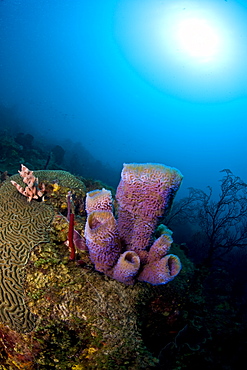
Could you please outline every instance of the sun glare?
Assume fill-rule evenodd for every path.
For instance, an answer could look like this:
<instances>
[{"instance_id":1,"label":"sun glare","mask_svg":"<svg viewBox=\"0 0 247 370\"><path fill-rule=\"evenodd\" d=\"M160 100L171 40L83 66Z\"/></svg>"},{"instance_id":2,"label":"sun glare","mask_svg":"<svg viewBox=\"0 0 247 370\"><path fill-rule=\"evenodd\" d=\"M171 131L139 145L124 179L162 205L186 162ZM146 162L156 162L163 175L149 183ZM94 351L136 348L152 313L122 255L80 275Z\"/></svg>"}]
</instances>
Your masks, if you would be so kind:
<instances>
[{"instance_id":1,"label":"sun glare","mask_svg":"<svg viewBox=\"0 0 247 370\"><path fill-rule=\"evenodd\" d=\"M125 0L119 8L117 20L117 36L122 49L126 57L136 69L138 73L154 86L166 93L193 100L214 101L222 99L230 99L238 93L240 88L247 92L247 79L245 63L247 56L247 27L246 22L247 10L232 3L219 0L202 0L198 1L186 0L167 1L163 0Z\"/></svg>"},{"instance_id":2,"label":"sun glare","mask_svg":"<svg viewBox=\"0 0 247 370\"><path fill-rule=\"evenodd\" d=\"M213 57L217 55L217 51L219 50L220 39L219 34L205 19L195 18L191 18L180 21L177 28L177 32L175 38L177 42L179 48L190 57L199 59L205 62L210 61Z\"/></svg>"}]
</instances>

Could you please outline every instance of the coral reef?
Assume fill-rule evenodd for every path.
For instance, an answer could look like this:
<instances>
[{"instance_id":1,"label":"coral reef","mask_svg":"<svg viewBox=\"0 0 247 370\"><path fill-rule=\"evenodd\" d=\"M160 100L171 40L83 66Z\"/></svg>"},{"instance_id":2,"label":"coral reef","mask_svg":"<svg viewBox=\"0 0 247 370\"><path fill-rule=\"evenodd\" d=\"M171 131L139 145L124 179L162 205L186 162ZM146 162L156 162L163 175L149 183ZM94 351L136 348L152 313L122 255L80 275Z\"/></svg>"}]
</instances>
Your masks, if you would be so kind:
<instances>
[{"instance_id":1,"label":"coral reef","mask_svg":"<svg viewBox=\"0 0 247 370\"><path fill-rule=\"evenodd\" d=\"M21 133L17 133L16 137L14 138L15 142L21 145L25 150L29 150L32 149L33 142L34 138L33 135L26 133L28 134Z\"/></svg>"},{"instance_id":2,"label":"coral reef","mask_svg":"<svg viewBox=\"0 0 247 370\"><path fill-rule=\"evenodd\" d=\"M43 203L31 202L27 202L26 198L18 192L8 179L0 189L0 271L0 320L5 324L18 331L29 331L33 328L34 322L34 317L28 310L24 301L23 281L24 277L24 268L27 263L32 249L38 244L42 242L48 242L49 240L47 233L51 221L54 215L53 209ZM20 177L18 174L12 177L12 181L18 181Z\"/></svg>"},{"instance_id":3,"label":"coral reef","mask_svg":"<svg viewBox=\"0 0 247 370\"><path fill-rule=\"evenodd\" d=\"M151 237L147 250L143 250L147 261L139 265L139 256L132 250L123 252L113 268L113 279L96 271L85 248L84 232L86 221L86 214L84 202L86 193L98 189L110 189L114 199L115 191L108 186L113 175L103 168L100 173L98 163L90 178L81 180L64 171L57 171L51 158L50 165L55 171L35 171L33 175L46 184L42 203L35 200L27 203L27 198L19 193L9 181L11 174L16 173L20 163L26 163L29 168L45 168L47 152L37 149L35 143L26 149L5 133L0 134L0 251L1 302L0 307L0 370L31 370L136 369L194 369L199 365L204 369L215 368L236 369L246 362L246 302L242 288L245 282L232 275L232 259L228 271L218 264L213 272L202 265L195 266L184 256L185 248L172 243L171 232L161 224ZM139 282L137 278L148 265L164 258L168 252L179 257L183 268L176 279L165 285L152 285ZM74 262L69 260L70 252L66 241L68 237L69 225L67 218L68 208L67 194L70 190L74 207L74 228L73 241L77 248ZM84 164L91 166L83 152L79 161L83 166L83 171L75 171L86 175ZM19 174L12 178L22 187L26 186ZM93 179L96 172L98 177L106 179L107 185ZM235 254L236 267L239 271L240 256ZM117 206L114 200L115 216L117 221ZM47 222L42 223L45 215L43 211L48 215ZM240 259L244 270L244 258ZM118 175L113 185L117 185ZM26 260L22 268L20 263Z\"/></svg>"},{"instance_id":4,"label":"coral reef","mask_svg":"<svg viewBox=\"0 0 247 370\"><path fill-rule=\"evenodd\" d=\"M37 318L35 328L29 333L17 333L6 326L0 325L0 363L10 370L23 369L30 370L37 369L41 370L54 369L60 370L85 369L151 369L156 367L157 359L145 346L143 331L145 327L145 316L152 313L151 303L158 299L162 295L167 304L163 317L166 322L173 320L175 326L179 320L181 315L173 313L181 309L181 297L185 297L186 293L189 288L188 280L192 273L191 266L178 248L173 252L179 255L185 267L174 283L153 287L147 284L138 283L133 286L125 286L119 282L96 272L86 252L80 252L80 258L84 259L85 263L84 267L79 267L73 262L69 260L69 251L63 242L64 218L54 219L51 225L50 241L36 246L32 251L26 268L25 287L26 303L30 311ZM173 326L169 324L170 331Z\"/></svg>"},{"instance_id":5,"label":"coral reef","mask_svg":"<svg viewBox=\"0 0 247 370\"><path fill-rule=\"evenodd\" d=\"M120 367L135 369L150 369L156 366L157 360L146 348L143 341L140 317L144 306L151 296L165 291L162 284L158 290L154 290L152 286L137 281L137 277L144 269L137 252L129 250L123 252L118 233L117 220L113 217L111 192L107 190L97 190L87 196L87 204L88 216L84 210L84 200L87 190L83 182L65 171L36 171L33 175L45 184L44 202L30 201L11 184L13 180L22 187L23 179L19 173L4 181L0 189L0 208L4 217L1 223L0 241L2 250L0 267L2 280L1 300L12 304L8 306L1 306L0 315L0 364L11 370L22 369L37 369L44 370L48 368L61 369L116 369ZM163 226L161 235L147 251L149 257L146 266L157 261L162 261L172 242L170 231ZM89 249L89 253L82 248L76 249L75 262L69 260L70 252L66 243L69 232L69 221L66 216L73 214L74 218L73 225L74 230L70 229L74 243L84 241L84 230ZM187 288L186 268L178 278L179 294ZM102 232L102 240L95 238L95 230ZM183 252L177 251L185 266ZM174 271L169 262L169 274L174 275ZM105 272L100 275L95 269Z\"/></svg>"},{"instance_id":6,"label":"coral reef","mask_svg":"<svg viewBox=\"0 0 247 370\"><path fill-rule=\"evenodd\" d=\"M44 147L36 147L32 142L32 135L19 133L14 137L10 135L10 130L6 130L2 131L2 126L1 124L0 133L0 170L3 172L8 169L8 173L12 174L16 173L16 169L20 166L20 163L24 163L33 168L44 168L46 160L48 153L44 152Z\"/></svg>"},{"instance_id":7,"label":"coral reef","mask_svg":"<svg viewBox=\"0 0 247 370\"><path fill-rule=\"evenodd\" d=\"M119 202L118 215L118 221L116 221L112 212L112 199L111 192L105 189L92 191L87 194L86 203L86 208L88 215L85 228L85 238L91 261L94 263L95 269L108 275L128 285L135 283L135 276L138 280L148 282L152 284L163 284L171 280L180 272L181 265L177 256L167 254L172 242L171 233L165 227L160 238L156 240L149 250L149 243L159 218L163 215L179 186L182 177L178 171L161 165L135 165L125 165L122 174L122 179L117 190L117 198ZM47 193L52 185L52 194L56 193L61 186L68 186L69 190L77 188L85 194L85 185L73 176L63 171L37 171L34 176L33 172L23 165L19 175L13 176L1 188L1 200L0 205L2 212L0 241L2 245L1 260L2 287L1 292L2 301L1 321L18 331L28 331L32 328L34 319L30 315L25 305L22 285L24 268L28 261L31 250L41 242L47 241L47 230L52 218L57 210L54 204L30 202L31 200L43 196L45 188ZM74 229L74 209L68 233L70 239L71 259L75 259L74 241L84 242L83 237L78 239L78 234ZM119 239L119 229L121 234L125 222L127 231L132 224L133 229L131 244L121 245L123 241L123 234ZM43 182L42 188L38 191L38 176ZM72 195L69 193L70 201L66 200L64 207L68 208ZM152 209L148 214L145 209L152 206L159 209ZM25 190L19 183L21 179L26 186ZM11 313L16 310L21 312L17 315ZM144 228L139 233L136 226ZM128 252L121 253L125 246ZM18 191L11 187L11 183L15 186ZM23 195L29 199L26 203ZM48 179L50 184L45 186ZM146 191L147 198L143 197Z\"/></svg>"},{"instance_id":8,"label":"coral reef","mask_svg":"<svg viewBox=\"0 0 247 370\"><path fill-rule=\"evenodd\" d=\"M0 277L1 281L0 288L0 320L5 324L18 331L30 331L34 325L34 317L29 311L26 306L24 296L23 284L25 273L25 267L29 259L30 253L35 246L44 242L49 242L48 232L57 207L56 201L56 197L52 195L54 181L58 182L73 189L80 187L80 194L85 196L84 184L69 173L62 171L36 171L36 176L27 174L36 179L37 176L45 183L49 182L51 185L46 186L47 192L50 193L50 200L47 198L46 202L27 202L26 195L19 191L13 186L13 182L19 185L25 179L24 176L14 175L4 182L0 189L0 211L1 215L0 224ZM22 175L26 174L26 170L20 174ZM66 206L66 195L64 195L65 199Z\"/></svg>"}]
</instances>

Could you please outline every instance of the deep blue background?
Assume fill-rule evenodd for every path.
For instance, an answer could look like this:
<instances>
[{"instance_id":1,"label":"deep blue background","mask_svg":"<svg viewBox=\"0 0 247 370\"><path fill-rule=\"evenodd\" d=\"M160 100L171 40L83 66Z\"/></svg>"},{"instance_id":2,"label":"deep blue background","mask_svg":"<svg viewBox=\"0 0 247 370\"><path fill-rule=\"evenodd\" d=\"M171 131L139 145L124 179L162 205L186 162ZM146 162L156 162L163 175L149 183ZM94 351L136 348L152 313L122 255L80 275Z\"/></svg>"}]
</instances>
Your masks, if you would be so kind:
<instances>
[{"instance_id":1,"label":"deep blue background","mask_svg":"<svg viewBox=\"0 0 247 370\"><path fill-rule=\"evenodd\" d=\"M42 140L53 140L55 144L66 138L79 142L97 158L120 171L124 162L157 162L178 168L185 175L180 195L185 195L189 186L204 188L208 185L216 186L221 177L220 170L228 168L247 181L246 168L246 158L247 72L247 1L201 0L195 1L149 0L8 0L2 0L0 4L0 104L9 107L15 105L24 122L28 122L30 130ZM203 62L189 58L173 45L173 36L170 31L177 13L181 15L204 14L209 18L213 15L224 45L212 62ZM159 39L160 31L164 25L164 38Z\"/></svg>"}]
</instances>

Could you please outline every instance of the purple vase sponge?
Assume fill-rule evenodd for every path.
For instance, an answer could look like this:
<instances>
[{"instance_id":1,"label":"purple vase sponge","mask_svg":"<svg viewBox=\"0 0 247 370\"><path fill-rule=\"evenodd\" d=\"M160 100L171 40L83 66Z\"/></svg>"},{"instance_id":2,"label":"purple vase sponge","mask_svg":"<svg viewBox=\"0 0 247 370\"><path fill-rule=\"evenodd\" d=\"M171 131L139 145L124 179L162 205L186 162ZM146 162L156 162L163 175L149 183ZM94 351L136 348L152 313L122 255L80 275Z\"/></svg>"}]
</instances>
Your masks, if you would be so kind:
<instances>
[{"instance_id":1,"label":"purple vase sponge","mask_svg":"<svg viewBox=\"0 0 247 370\"><path fill-rule=\"evenodd\" d=\"M117 224L112 212L108 211L92 211L88 216L85 228L85 233L86 243L88 248L91 261L94 263L96 270L103 272L108 275L111 275L111 270L117 262L121 252L121 247L119 241L118 235Z\"/></svg>"},{"instance_id":2,"label":"purple vase sponge","mask_svg":"<svg viewBox=\"0 0 247 370\"><path fill-rule=\"evenodd\" d=\"M144 281L154 285L165 284L174 279L175 276L177 276L181 269L181 263L179 259L176 255L171 254L164 256L161 260L153 261L145 266L141 272L138 277L138 281Z\"/></svg>"},{"instance_id":3,"label":"purple vase sponge","mask_svg":"<svg viewBox=\"0 0 247 370\"><path fill-rule=\"evenodd\" d=\"M112 196L111 191L107 190L103 188L104 189L98 190L94 190L87 193L86 198L86 202L85 206L87 214L89 214L93 211L97 210L101 210L112 211Z\"/></svg>"},{"instance_id":4,"label":"purple vase sponge","mask_svg":"<svg viewBox=\"0 0 247 370\"><path fill-rule=\"evenodd\" d=\"M121 254L115 267L114 266L113 277L114 279L119 281L127 285L131 285L134 284L135 280L135 276L136 276L139 270L140 266L140 259L138 255L133 251L127 251L122 254Z\"/></svg>"},{"instance_id":5,"label":"purple vase sponge","mask_svg":"<svg viewBox=\"0 0 247 370\"><path fill-rule=\"evenodd\" d=\"M133 163L124 165L121 175L121 180L117 188L116 197L118 204L118 229L121 240L127 250L134 250L140 257L142 263L146 263L146 252L151 245L153 240L153 233L157 225L160 218L162 218L170 207L173 199L181 183L183 177L177 169L160 164L139 164Z\"/></svg>"}]
</instances>

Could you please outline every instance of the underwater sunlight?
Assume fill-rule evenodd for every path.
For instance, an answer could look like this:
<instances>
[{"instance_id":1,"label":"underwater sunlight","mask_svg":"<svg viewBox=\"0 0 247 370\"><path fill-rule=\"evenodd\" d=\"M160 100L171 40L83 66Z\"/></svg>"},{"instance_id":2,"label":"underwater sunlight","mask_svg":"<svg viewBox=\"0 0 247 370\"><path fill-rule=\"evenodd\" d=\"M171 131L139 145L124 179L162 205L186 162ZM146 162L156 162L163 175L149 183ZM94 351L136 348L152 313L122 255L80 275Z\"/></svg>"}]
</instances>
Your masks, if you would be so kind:
<instances>
[{"instance_id":1,"label":"underwater sunlight","mask_svg":"<svg viewBox=\"0 0 247 370\"><path fill-rule=\"evenodd\" d=\"M206 19L194 18L187 18L177 23L177 32L175 36L178 46L181 47L181 51L188 55L190 57L196 59L197 62L208 62L213 60L218 57L218 53L220 45L221 40L220 39L218 30L210 25Z\"/></svg>"},{"instance_id":2,"label":"underwater sunlight","mask_svg":"<svg viewBox=\"0 0 247 370\"><path fill-rule=\"evenodd\" d=\"M94 369L109 370L221 369L232 370L241 369L246 362L247 334L247 124L247 0L0 0L0 370Z\"/></svg>"},{"instance_id":3,"label":"underwater sunlight","mask_svg":"<svg viewBox=\"0 0 247 370\"><path fill-rule=\"evenodd\" d=\"M139 0L134 2L128 1L119 3L116 36L125 57L144 78L152 85L159 90L182 99L204 102L224 101L234 98L241 88L246 93L246 88L241 80L240 75L244 68L243 61L247 54L246 31L246 23L243 17L246 12L239 4L233 3L222 1L205 1L201 2L191 1L159 1Z\"/></svg>"}]
</instances>

